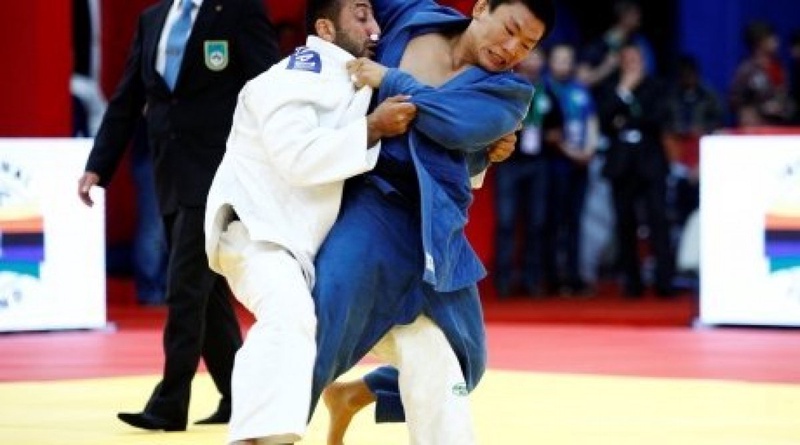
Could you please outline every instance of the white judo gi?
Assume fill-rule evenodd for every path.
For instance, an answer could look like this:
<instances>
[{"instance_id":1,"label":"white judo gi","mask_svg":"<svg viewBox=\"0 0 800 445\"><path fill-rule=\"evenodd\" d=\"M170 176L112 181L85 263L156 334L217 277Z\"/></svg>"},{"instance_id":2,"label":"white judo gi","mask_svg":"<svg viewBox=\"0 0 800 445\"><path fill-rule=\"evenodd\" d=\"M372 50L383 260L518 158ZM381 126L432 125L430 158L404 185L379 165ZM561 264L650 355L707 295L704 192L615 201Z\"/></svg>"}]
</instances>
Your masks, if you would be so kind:
<instances>
[{"instance_id":1,"label":"white judo gi","mask_svg":"<svg viewBox=\"0 0 800 445\"><path fill-rule=\"evenodd\" d=\"M228 440L232 442L252 438L269 438L263 443L285 443L299 440L306 429L316 348L316 319L310 291L314 284L314 257L336 218L340 207L344 180L373 168L378 158L379 144L368 148L366 115L372 92L367 86L356 91L346 70L346 63L354 57L336 45L310 35L306 46L247 83L240 93L226 152L209 191L205 224L207 252L211 268L225 276L238 300L255 315L256 320L236 358L232 380L232 411Z\"/></svg>"}]
</instances>

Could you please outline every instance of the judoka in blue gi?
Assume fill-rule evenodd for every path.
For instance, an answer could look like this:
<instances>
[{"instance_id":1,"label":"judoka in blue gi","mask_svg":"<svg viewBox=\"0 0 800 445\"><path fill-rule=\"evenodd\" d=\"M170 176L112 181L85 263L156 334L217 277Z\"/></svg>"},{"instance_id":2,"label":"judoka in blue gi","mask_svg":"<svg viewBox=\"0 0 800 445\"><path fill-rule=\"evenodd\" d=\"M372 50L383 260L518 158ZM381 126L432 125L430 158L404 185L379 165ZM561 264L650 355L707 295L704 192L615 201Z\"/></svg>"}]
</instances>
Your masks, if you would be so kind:
<instances>
[{"instance_id":1,"label":"judoka in blue gi","mask_svg":"<svg viewBox=\"0 0 800 445\"><path fill-rule=\"evenodd\" d=\"M465 444L475 443L466 397L483 375L486 359L485 332L476 284L486 273L463 233L471 198L470 177L488 167L487 146L515 130L528 109L533 91L531 84L509 71L543 39L555 20L550 0L477 0L470 20L458 12L429 0L374 0L375 15L384 32L376 54L381 66L362 58L348 65L356 80L378 88L378 100L405 93L417 107L418 115L407 135L384 140L375 170L347 183L340 216L316 257L317 281L313 294L318 318L317 351L312 398L312 412L322 390L374 348L394 366L381 368L366 376L364 381L332 385L324 396L332 417L329 445L340 443L353 413L375 400L377 421L408 421L411 444ZM454 359L436 353L440 340L445 342Z\"/></svg>"}]
</instances>

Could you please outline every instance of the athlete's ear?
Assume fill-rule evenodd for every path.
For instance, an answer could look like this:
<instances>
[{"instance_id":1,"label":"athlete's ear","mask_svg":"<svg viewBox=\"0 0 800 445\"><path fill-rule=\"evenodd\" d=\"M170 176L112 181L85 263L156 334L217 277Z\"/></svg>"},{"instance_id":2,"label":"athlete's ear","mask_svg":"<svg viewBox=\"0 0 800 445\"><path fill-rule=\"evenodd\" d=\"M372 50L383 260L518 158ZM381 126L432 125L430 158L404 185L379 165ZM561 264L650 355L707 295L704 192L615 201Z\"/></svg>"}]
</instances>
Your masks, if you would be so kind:
<instances>
[{"instance_id":1,"label":"athlete's ear","mask_svg":"<svg viewBox=\"0 0 800 445\"><path fill-rule=\"evenodd\" d=\"M320 18L316 20L315 25L315 30L317 35L324 40L332 43L335 39L336 35L336 31L335 26L332 20Z\"/></svg>"},{"instance_id":2,"label":"athlete's ear","mask_svg":"<svg viewBox=\"0 0 800 445\"><path fill-rule=\"evenodd\" d=\"M488 0L477 0L474 6L472 11L472 15L473 19L476 18L480 17L483 13L488 11Z\"/></svg>"}]
</instances>

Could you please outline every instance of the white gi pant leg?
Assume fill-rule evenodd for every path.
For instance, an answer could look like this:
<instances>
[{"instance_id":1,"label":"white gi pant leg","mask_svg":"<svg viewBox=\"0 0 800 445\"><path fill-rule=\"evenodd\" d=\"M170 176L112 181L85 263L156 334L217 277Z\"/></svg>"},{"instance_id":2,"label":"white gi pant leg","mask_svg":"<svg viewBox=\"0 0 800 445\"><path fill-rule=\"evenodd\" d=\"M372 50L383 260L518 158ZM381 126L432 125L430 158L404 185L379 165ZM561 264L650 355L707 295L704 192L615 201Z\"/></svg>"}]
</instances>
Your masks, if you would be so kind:
<instances>
[{"instance_id":1,"label":"white gi pant leg","mask_svg":"<svg viewBox=\"0 0 800 445\"><path fill-rule=\"evenodd\" d=\"M232 442L248 439L258 439L259 444L293 443L301 439L306 430L316 349L316 316L308 284L298 263L285 249L272 243L251 241L246 228L240 221L233 221L220 238L219 253L220 267L237 299L255 315L256 321L249 331L241 349L237 352L232 377L232 415L230 420L228 440Z\"/></svg>"},{"instance_id":2,"label":"white gi pant leg","mask_svg":"<svg viewBox=\"0 0 800 445\"><path fill-rule=\"evenodd\" d=\"M457 358L441 329L426 316L420 315L412 324L394 326L372 350L373 354L396 367L399 372L399 388L405 411L411 445L470 445L475 443L475 436L464 377Z\"/></svg>"}]
</instances>

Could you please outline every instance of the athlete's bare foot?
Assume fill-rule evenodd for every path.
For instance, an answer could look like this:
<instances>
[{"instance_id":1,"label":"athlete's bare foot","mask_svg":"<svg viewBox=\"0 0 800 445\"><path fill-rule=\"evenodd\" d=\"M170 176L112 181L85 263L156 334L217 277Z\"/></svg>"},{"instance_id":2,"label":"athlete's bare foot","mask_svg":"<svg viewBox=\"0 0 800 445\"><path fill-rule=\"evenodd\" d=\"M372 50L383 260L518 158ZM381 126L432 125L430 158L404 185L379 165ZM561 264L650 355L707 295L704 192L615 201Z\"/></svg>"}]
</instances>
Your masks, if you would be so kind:
<instances>
[{"instance_id":1,"label":"athlete's bare foot","mask_svg":"<svg viewBox=\"0 0 800 445\"><path fill-rule=\"evenodd\" d=\"M328 435L327 445L343 445L343 440L348 427L354 415L368 405L376 400L374 396L364 381L360 379L349 382L334 382L325 389L322 395L325 404L329 412L330 421Z\"/></svg>"}]
</instances>

